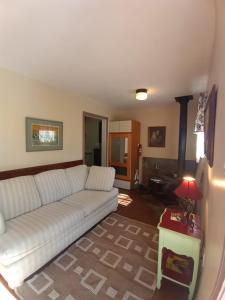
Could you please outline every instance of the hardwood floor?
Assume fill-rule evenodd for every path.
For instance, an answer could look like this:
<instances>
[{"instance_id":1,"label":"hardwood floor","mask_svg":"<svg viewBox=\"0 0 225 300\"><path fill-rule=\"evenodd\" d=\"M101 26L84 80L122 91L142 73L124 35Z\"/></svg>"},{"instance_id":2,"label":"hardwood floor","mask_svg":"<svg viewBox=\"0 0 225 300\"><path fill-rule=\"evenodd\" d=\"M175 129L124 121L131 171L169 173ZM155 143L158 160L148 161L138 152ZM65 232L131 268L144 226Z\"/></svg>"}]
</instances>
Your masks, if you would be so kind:
<instances>
[{"instance_id":1,"label":"hardwood floor","mask_svg":"<svg viewBox=\"0 0 225 300\"><path fill-rule=\"evenodd\" d=\"M117 213L127 217L135 219L152 225L157 226L161 214L165 207L163 203L158 199L147 193L142 192L137 190L130 191L124 190L120 190L119 203L121 203L118 208ZM188 300L188 289L163 278L161 289L156 291L153 296L152 300Z\"/></svg>"},{"instance_id":2,"label":"hardwood floor","mask_svg":"<svg viewBox=\"0 0 225 300\"><path fill-rule=\"evenodd\" d=\"M137 190L127 191L129 190L120 190L119 200L119 204L117 212L118 213L124 216L132 218L142 222L150 224L154 226L157 226L161 214L165 207L159 200L148 193L141 192Z\"/></svg>"}]
</instances>

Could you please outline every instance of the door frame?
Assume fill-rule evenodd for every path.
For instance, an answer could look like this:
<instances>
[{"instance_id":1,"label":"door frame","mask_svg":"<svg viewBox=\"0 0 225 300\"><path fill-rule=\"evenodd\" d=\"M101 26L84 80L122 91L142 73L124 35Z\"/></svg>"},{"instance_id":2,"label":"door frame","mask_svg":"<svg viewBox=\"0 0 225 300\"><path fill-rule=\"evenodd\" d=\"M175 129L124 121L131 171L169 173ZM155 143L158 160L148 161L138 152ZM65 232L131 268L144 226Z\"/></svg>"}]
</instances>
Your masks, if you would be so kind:
<instances>
[{"instance_id":1,"label":"door frame","mask_svg":"<svg viewBox=\"0 0 225 300\"><path fill-rule=\"evenodd\" d=\"M84 164L85 162L85 117L88 117L100 120L102 121L102 133L101 160L101 165L103 166L107 166L108 164L108 117L103 116L83 111L83 133L82 152L82 157ZM104 143L105 145L102 144ZM106 142L103 142L104 141Z\"/></svg>"}]
</instances>

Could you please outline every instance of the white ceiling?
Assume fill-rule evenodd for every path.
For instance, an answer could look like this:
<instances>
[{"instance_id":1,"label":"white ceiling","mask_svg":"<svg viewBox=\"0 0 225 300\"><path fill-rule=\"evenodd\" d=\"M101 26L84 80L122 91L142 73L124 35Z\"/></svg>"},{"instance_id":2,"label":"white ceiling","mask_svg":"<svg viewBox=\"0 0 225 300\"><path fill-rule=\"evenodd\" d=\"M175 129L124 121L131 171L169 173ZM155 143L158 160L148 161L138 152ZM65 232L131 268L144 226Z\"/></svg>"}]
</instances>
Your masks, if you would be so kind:
<instances>
[{"instance_id":1,"label":"white ceiling","mask_svg":"<svg viewBox=\"0 0 225 300\"><path fill-rule=\"evenodd\" d=\"M135 88L149 88L152 94L151 100L146 103L159 103L173 101L174 97L192 93L198 93L206 88L207 78L214 33L214 0L209 0L0 0L0 67L10 69L51 84L60 88L74 91L117 106L126 107L134 105L143 105L135 101L134 92Z\"/></svg>"}]
</instances>

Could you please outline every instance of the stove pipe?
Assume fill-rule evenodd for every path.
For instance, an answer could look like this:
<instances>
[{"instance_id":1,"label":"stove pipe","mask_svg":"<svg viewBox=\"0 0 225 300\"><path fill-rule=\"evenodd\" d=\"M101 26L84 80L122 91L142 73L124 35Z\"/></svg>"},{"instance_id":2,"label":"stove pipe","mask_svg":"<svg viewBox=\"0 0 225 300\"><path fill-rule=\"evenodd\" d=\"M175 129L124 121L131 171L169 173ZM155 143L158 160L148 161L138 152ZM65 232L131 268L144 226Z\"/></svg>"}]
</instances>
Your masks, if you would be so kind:
<instances>
[{"instance_id":1,"label":"stove pipe","mask_svg":"<svg viewBox=\"0 0 225 300\"><path fill-rule=\"evenodd\" d=\"M186 149L187 129L187 124L188 106L188 102L193 99L193 96L192 95L189 95L185 96L175 97L176 103L177 101L180 105L180 115L179 134L179 138L178 157L178 172L179 176L183 176L183 174L185 171L185 163Z\"/></svg>"}]
</instances>

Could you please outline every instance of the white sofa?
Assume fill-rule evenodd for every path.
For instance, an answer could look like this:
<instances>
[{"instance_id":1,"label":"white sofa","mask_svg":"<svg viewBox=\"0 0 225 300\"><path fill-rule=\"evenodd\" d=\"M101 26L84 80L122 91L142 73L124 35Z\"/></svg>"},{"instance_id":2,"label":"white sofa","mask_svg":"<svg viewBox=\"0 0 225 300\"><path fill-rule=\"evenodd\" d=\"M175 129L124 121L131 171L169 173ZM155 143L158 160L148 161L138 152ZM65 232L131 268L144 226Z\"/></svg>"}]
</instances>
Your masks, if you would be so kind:
<instances>
[{"instance_id":1,"label":"white sofa","mask_svg":"<svg viewBox=\"0 0 225 300\"><path fill-rule=\"evenodd\" d=\"M112 168L96 167L91 167L89 172L86 165L80 165L73 168L52 170L38 174L34 176L22 176L0 181L0 272L7 282L10 287L14 288L22 284L24 280L40 268L69 245L111 212L116 210L118 203L117 198L118 190L112 187L116 171Z\"/></svg>"}]
</instances>

